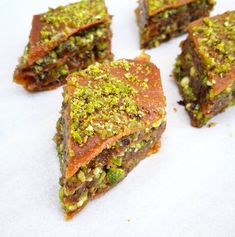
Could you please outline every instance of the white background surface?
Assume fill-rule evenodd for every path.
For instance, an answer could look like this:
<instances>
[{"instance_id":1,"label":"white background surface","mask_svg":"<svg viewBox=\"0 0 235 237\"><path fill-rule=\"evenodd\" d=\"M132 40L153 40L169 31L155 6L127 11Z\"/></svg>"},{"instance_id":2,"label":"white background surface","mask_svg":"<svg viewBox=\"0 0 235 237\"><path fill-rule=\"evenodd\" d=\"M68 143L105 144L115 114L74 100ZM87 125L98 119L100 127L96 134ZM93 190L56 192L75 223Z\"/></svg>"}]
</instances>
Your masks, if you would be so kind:
<instances>
[{"instance_id":1,"label":"white background surface","mask_svg":"<svg viewBox=\"0 0 235 237\"><path fill-rule=\"evenodd\" d=\"M22 53L27 40L31 25L31 18L33 14L43 12L50 6L54 7L60 4L69 3L71 1L48 1L40 0L34 1L24 0L18 1L0 0L0 22L1 26L0 49L0 170L0 236L4 237L13 236L76 236L83 237L87 236L118 237L122 236L137 237L235 237L235 107L211 120L218 124L212 128L196 129L190 126L188 117L183 108L176 103L181 99L176 86L170 75L176 56L180 51L178 45L185 35L147 52L152 55L152 60L161 69L162 81L167 100L168 122L166 131L162 139L162 147L159 153L143 161L122 183L102 197L92 202L78 215L71 222L66 222L63 218L63 213L58 200L58 180L60 175L58 158L52 138L55 132L55 125L58 117L62 99L61 88L53 91L33 94L28 93L19 86L12 83L12 74L18 58ZM114 15L112 28L114 33L113 40L113 51L116 58L132 58L139 54L137 28L133 11L136 6L136 0L106 0L110 13ZM221 13L234 7L234 0L219 0L212 14ZM179 111L173 112L174 106Z\"/></svg>"}]
</instances>

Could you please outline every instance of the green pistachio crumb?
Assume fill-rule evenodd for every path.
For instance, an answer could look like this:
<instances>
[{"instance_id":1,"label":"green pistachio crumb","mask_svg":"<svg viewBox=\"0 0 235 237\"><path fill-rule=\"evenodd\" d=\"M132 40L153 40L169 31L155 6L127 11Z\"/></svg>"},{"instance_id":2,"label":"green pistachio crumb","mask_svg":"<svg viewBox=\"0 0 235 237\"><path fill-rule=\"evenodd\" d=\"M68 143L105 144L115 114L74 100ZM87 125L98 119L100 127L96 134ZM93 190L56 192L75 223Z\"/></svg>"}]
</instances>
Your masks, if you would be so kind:
<instances>
[{"instance_id":1,"label":"green pistachio crumb","mask_svg":"<svg viewBox=\"0 0 235 237\"><path fill-rule=\"evenodd\" d=\"M189 83L190 82L188 77L186 76L182 78L180 82L180 86L181 86L184 93L186 97L187 97L192 101L196 99L196 98L191 87Z\"/></svg>"},{"instance_id":2,"label":"green pistachio crumb","mask_svg":"<svg viewBox=\"0 0 235 237\"><path fill-rule=\"evenodd\" d=\"M82 183L86 181L86 178L84 173L81 169L78 173L78 178Z\"/></svg>"},{"instance_id":3,"label":"green pistachio crumb","mask_svg":"<svg viewBox=\"0 0 235 237\"><path fill-rule=\"evenodd\" d=\"M136 83L142 87L146 87L144 88L148 87L148 83L147 85L148 79L140 80L142 79L140 79L135 75L129 72L128 71L125 75L124 73L124 76L127 80L131 82Z\"/></svg>"},{"instance_id":4,"label":"green pistachio crumb","mask_svg":"<svg viewBox=\"0 0 235 237\"><path fill-rule=\"evenodd\" d=\"M128 61L124 59L120 59L122 60L118 60L111 62L111 66L114 66L119 67L127 71L129 71L131 67L133 64L133 63Z\"/></svg>"},{"instance_id":5,"label":"green pistachio crumb","mask_svg":"<svg viewBox=\"0 0 235 237\"><path fill-rule=\"evenodd\" d=\"M114 156L112 158L111 156L111 161L114 165L119 166L123 165L122 164L122 157Z\"/></svg>"},{"instance_id":6,"label":"green pistachio crumb","mask_svg":"<svg viewBox=\"0 0 235 237\"><path fill-rule=\"evenodd\" d=\"M101 184L102 184L106 176L106 173L103 171L100 175L98 181L99 186Z\"/></svg>"},{"instance_id":7,"label":"green pistachio crumb","mask_svg":"<svg viewBox=\"0 0 235 237\"><path fill-rule=\"evenodd\" d=\"M74 157L75 155L75 154L74 150L70 149L69 151L69 155L70 157Z\"/></svg>"},{"instance_id":8,"label":"green pistachio crumb","mask_svg":"<svg viewBox=\"0 0 235 237\"><path fill-rule=\"evenodd\" d=\"M100 167L96 167L93 171L93 173L96 179L100 177L100 175L103 171Z\"/></svg>"},{"instance_id":9,"label":"green pistachio crumb","mask_svg":"<svg viewBox=\"0 0 235 237\"><path fill-rule=\"evenodd\" d=\"M125 171L123 169L117 168L110 168L107 174L107 178L108 182L109 182L113 185L117 183L123 179L125 175Z\"/></svg>"}]
</instances>

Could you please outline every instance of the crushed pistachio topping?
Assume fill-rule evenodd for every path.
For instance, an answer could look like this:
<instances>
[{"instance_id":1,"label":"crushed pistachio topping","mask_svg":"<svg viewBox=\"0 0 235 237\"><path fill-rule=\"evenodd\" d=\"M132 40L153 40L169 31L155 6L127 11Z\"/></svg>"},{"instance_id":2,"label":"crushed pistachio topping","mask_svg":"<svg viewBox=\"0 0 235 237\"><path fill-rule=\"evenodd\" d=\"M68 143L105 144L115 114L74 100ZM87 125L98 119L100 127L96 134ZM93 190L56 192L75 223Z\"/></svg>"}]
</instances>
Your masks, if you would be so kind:
<instances>
[{"instance_id":1,"label":"crushed pistachio topping","mask_svg":"<svg viewBox=\"0 0 235 237\"><path fill-rule=\"evenodd\" d=\"M150 14L162 7L167 6L165 5L176 4L182 2L182 5L185 4L185 1L177 0L148 0L148 6L149 14ZM206 4L214 5L215 4L215 0L205 0L203 1L207 3Z\"/></svg>"},{"instance_id":2,"label":"crushed pistachio topping","mask_svg":"<svg viewBox=\"0 0 235 237\"><path fill-rule=\"evenodd\" d=\"M127 71L129 71L132 65L133 67L134 63L127 61L129 60L122 59L120 60L118 60L111 62L111 66L116 67L114 66L119 67Z\"/></svg>"},{"instance_id":3,"label":"crushed pistachio topping","mask_svg":"<svg viewBox=\"0 0 235 237\"><path fill-rule=\"evenodd\" d=\"M199 46L199 51L202 56L204 65L208 70L217 75L223 78L226 73L230 71L233 66L235 66L235 11L231 11L224 14L219 17L213 18L204 18L201 24L193 26L192 31L193 31L193 35L197 37L197 39Z\"/></svg>"},{"instance_id":4,"label":"crushed pistachio topping","mask_svg":"<svg viewBox=\"0 0 235 237\"><path fill-rule=\"evenodd\" d=\"M178 1L180 0L148 0L148 4L149 12L152 12L164 6L164 5L173 4L177 2Z\"/></svg>"},{"instance_id":5,"label":"crushed pistachio topping","mask_svg":"<svg viewBox=\"0 0 235 237\"><path fill-rule=\"evenodd\" d=\"M91 24L108 17L108 13L107 13L104 0L80 0L82 1L64 6L60 6L54 9L50 8L47 13L41 15L40 20L44 25L40 33L40 43L49 43L52 41L56 41L62 36L67 35L70 29L78 28L88 24Z\"/></svg>"},{"instance_id":6,"label":"crushed pistachio topping","mask_svg":"<svg viewBox=\"0 0 235 237\"><path fill-rule=\"evenodd\" d=\"M82 144L86 143L87 139L94 134L98 135L103 139L108 138L120 133L127 128L137 127L142 123L138 120L144 113L139 109L136 103L135 98L137 91L134 87L124 81L110 75L107 71L103 70L101 64L98 63L90 66L85 70L72 74L68 82L69 85L74 85L75 89L71 101L71 110L70 114L72 122L71 127L71 136L78 144ZM78 81L82 78L86 79L89 78L86 85L81 85Z\"/></svg>"},{"instance_id":7,"label":"crushed pistachio topping","mask_svg":"<svg viewBox=\"0 0 235 237\"><path fill-rule=\"evenodd\" d=\"M147 78L143 80L141 80L135 75L129 72L125 74L124 75L124 76L128 81L139 84L140 86L145 87L147 88L148 86L147 81L148 83L148 79Z\"/></svg>"},{"instance_id":8,"label":"crushed pistachio topping","mask_svg":"<svg viewBox=\"0 0 235 237\"><path fill-rule=\"evenodd\" d=\"M128 81L136 84L140 86L140 87L147 88L148 86L148 80L146 77L144 80L139 78L138 76L130 72L130 68L135 64L133 62L123 59L119 60L117 60L110 63L111 66L120 68L126 71L125 75L124 73L124 78L128 80ZM150 63L145 63L143 64L138 64L140 65L136 66L135 71L137 73L142 73L144 72L146 76L151 74Z\"/></svg>"}]
</instances>

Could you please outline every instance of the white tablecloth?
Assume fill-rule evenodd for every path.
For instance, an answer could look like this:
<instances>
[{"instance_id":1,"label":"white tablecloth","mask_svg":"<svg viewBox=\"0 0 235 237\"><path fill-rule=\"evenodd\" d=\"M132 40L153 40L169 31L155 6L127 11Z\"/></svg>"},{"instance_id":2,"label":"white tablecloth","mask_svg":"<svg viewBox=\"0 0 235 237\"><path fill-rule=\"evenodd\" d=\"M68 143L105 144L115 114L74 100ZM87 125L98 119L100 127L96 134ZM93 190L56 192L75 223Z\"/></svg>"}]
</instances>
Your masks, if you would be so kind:
<instances>
[{"instance_id":1,"label":"white tablecloth","mask_svg":"<svg viewBox=\"0 0 235 237\"><path fill-rule=\"evenodd\" d=\"M196 129L190 126L188 116L182 107L177 104L180 99L177 87L170 76L175 59L180 50L178 45L187 35L180 37L162 45L158 48L147 51L152 57L152 61L161 69L162 81L167 99L168 122L166 131L162 139L162 147L159 153L143 161L122 183L102 197L92 202L78 215L71 222L66 222L63 218L63 213L58 200L58 180L60 175L58 158L52 138L55 132L55 125L58 117L62 99L61 88L48 92L31 94L12 82L12 74L18 58L22 53L27 40L31 25L31 18L33 14L45 11L50 6L54 6L71 2L63 0L38 1L20 0L0 0L0 7L1 11L0 18L1 31L0 44L0 153L0 236L4 237L21 236L50 236L89 237L93 236L112 237L192 237L235 237L235 108L231 108L211 120L218 124L211 128ZM133 11L137 4L135 0L107 0L108 7L113 17L113 51L116 58L132 58L139 54L138 32ZM234 0L219 0L212 15L234 8ZM173 108L177 108L177 112L173 112Z\"/></svg>"}]
</instances>

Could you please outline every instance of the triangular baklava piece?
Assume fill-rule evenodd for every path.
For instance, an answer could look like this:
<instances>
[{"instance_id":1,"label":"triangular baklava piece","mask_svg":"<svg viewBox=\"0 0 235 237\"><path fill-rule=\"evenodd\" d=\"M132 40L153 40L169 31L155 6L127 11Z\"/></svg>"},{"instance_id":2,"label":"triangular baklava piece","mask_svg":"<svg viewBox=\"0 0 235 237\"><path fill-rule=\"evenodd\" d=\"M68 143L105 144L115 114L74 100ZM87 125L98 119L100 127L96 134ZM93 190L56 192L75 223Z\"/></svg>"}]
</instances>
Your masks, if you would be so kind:
<instances>
[{"instance_id":1,"label":"triangular baklava piece","mask_svg":"<svg viewBox=\"0 0 235 237\"><path fill-rule=\"evenodd\" d=\"M23 86L29 91L37 91L53 89L65 83L65 79L68 74L76 70L83 69L96 61L101 62L109 61L113 56L111 52L111 40L112 34L110 28L111 18L107 11L104 0L83 0L66 6L61 6L55 9L50 9L47 13L33 16L31 35L30 33L29 42L25 49L24 54L20 59L20 61L14 73L14 81Z\"/></svg>"},{"instance_id":2,"label":"triangular baklava piece","mask_svg":"<svg viewBox=\"0 0 235 237\"><path fill-rule=\"evenodd\" d=\"M98 195L107 191L119 182L137 165L139 161L152 154L158 150L160 137L164 130L166 124L165 101L162 88L159 70L145 55L132 60L121 59L107 64L95 64L80 72L71 74L68 78L68 83L64 88L64 99L60 118L57 125L57 133L55 137L56 142L61 165L62 176L60 182L61 186L60 195L60 199L65 212L65 217L69 219L86 205L89 200L94 198Z\"/></svg>"},{"instance_id":3,"label":"triangular baklava piece","mask_svg":"<svg viewBox=\"0 0 235 237\"><path fill-rule=\"evenodd\" d=\"M196 127L202 127L213 117L227 108L235 104L235 11L228 11L223 14L208 18L203 18L193 22L189 25L188 30L189 35L186 40L181 43L182 52L178 57L175 65L174 74L176 81L183 99L183 104L191 119L191 124Z\"/></svg>"}]
</instances>

